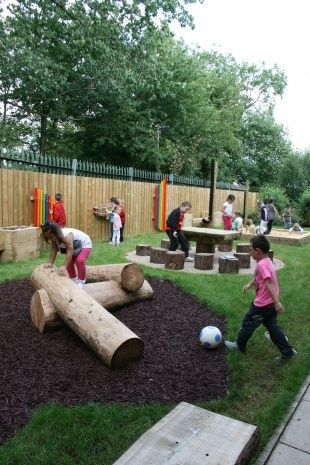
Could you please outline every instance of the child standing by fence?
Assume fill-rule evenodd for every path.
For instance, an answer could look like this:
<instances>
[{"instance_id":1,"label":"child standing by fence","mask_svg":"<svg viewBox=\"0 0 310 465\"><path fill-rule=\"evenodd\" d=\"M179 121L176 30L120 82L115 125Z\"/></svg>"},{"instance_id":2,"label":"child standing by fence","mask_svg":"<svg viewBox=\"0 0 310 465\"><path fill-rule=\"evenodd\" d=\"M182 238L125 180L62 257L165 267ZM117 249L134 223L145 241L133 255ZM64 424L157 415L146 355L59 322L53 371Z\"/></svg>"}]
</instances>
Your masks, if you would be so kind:
<instances>
[{"instance_id":1,"label":"child standing by fence","mask_svg":"<svg viewBox=\"0 0 310 465\"><path fill-rule=\"evenodd\" d=\"M110 211L107 208L106 211L109 215L113 215L113 223L112 221L113 232L111 244L115 246L119 246L120 244L120 236L121 232L122 224L120 216L121 210L121 206L117 205L112 209L114 210Z\"/></svg>"}]
</instances>

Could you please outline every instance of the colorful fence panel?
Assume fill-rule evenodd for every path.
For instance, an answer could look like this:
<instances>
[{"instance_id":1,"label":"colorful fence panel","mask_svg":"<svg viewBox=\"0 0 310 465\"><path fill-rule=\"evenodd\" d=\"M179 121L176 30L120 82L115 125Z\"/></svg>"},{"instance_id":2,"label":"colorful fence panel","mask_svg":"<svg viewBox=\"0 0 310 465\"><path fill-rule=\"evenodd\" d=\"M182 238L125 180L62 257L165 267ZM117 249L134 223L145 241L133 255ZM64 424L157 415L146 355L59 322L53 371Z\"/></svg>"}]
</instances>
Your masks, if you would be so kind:
<instances>
[{"instance_id":1,"label":"colorful fence panel","mask_svg":"<svg viewBox=\"0 0 310 465\"><path fill-rule=\"evenodd\" d=\"M48 194L41 189L36 186L33 190L33 194L31 199L33 203L33 225L37 227L45 223L45 222L53 219L53 207L55 203L55 199L53 195Z\"/></svg>"}]
</instances>

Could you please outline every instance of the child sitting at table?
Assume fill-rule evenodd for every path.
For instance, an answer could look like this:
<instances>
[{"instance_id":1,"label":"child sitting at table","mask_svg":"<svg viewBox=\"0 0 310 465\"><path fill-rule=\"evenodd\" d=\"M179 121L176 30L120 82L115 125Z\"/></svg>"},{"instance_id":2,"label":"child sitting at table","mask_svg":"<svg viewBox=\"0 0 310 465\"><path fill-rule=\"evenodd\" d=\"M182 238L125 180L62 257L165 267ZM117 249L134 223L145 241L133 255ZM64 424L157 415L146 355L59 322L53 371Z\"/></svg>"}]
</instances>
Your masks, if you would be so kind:
<instances>
[{"instance_id":1,"label":"child sitting at table","mask_svg":"<svg viewBox=\"0 0 310 465\"><path fill-rule=\"evenodd\" d=\"M251 219L247 219L245 223L245 232L251 234L256 234L256 226L254 225L252 220Z\"/></svg>"},{"instance_id":2,"label":"child sitting at table","mask_svg":"<svg viewBox=\"0 0 310 465\"><path fill-rule=\"evenodd\" d=\"M235 231L242 232L242 228L243 222L240 212L236 212L232 227L232 231Z\"/></svg>"}]
</instances>

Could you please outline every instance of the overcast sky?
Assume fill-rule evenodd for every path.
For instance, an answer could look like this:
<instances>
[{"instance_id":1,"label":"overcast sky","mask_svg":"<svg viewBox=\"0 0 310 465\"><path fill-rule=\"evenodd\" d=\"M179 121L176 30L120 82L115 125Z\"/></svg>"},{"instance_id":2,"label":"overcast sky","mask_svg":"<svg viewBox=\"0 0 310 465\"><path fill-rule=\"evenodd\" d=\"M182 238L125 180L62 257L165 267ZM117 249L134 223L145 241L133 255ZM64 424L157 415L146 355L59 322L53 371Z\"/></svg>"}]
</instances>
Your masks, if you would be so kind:
<instances>
[{"instance_id":1,"label":"overcast sky","mask_svg":"<svg viewBox=\"0 0 310 465\"><path fill-rule=\"evenodd\" d=\"M173 28L178 36L182 36L187 44L198 44L206 50L216 49L226 53L230 53L239 61L246 61L250 63L257 63L264 62L269 65L277 64L285 73L288 79L288 83L283 98L276 103L275 118L287 128L290 139L296 148L302 150L310 147L310 59L309 55L310 41L310 0L205 0L204 4L191 5L188 9L195 19L195 30L177 28Z\"/></svg>"}]
</instances>

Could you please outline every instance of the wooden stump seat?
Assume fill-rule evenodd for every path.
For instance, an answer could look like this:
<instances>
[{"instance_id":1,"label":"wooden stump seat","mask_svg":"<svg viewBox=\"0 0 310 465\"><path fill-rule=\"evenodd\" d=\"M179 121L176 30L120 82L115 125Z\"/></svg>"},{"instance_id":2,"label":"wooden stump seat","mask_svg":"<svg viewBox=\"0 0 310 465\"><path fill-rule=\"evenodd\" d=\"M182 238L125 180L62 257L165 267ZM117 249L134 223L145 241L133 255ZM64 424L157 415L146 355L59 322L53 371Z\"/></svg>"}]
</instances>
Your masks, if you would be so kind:
<instances>
[{"instance_id":1,"label":"wooden stump seat","mask_svg":"<svg viewBox=\"0 0 310 465\"><path fill-rule=\"evenodd\" d=\"M194 263L194 268L202 270L212 270L213 268L214 258L214 254L210 253L197 253L195 254Z\"/></svg>"},{"instance_id":2,"label":"wooden stump seat","mask_svg":"<svg viewBox=\"0 0 310 465\"><path fill-rule=\"evenodd\" d=\"M196 253L205 253L214 254L215 252L215 244L211 243L207 243L202 241L197 241L196 249Z\"/></svg>"},{"instance_id":3,"label":"wooden stump seat","mask_svg":"<svg viewBox=\"0 0 310 465\"><path fill-rule=\"evenodd\" d=\"M150 262L153 263L161 264L165 264L166 255L168 250L160 247L151 247L150 254Z\"/></svg>"},{"instance_id":4,"label":"wooden stump seat","mask_svg":"<svg viewBox=\"0 0 310 465\"><path fill-rule=\"evenodd\" d=\"M170 239L161 239L161 248L169 249L170 245Z\"/></svg>"},{"instance_id":5,"label":"wooden stump seat","mask_svg":"<svg viewBox=\"0 0 310 465\"><path fill-rule=\"evenodd\" d=\"M239 263L239 269L242 268L246 269L249 268L250 268L251 256L249 253L240 253L238 252L233 255L238 259Z\"/></svg>"},{"instance_id":6,"label":"wooden stump seat","mask_svg":"<svg viewBox=\"0 0 310 465\"><path fill-rule=\"evenodd\" d=\"M170 269L176 270L180 270L184 268L185 254L183 251L178 250L176 251L167 251L166 255L165 256L165 268Z\"/></svg>"},{"instance_id":7,"label":"wooden stump seat","mask_svg":"<svg viewBox=\"0 0 310 465\"><path fill-rule=\"evenodd\" d=\"M239 253L250 253L251 247L249 243L239 243L241 244L237 244L236 248L236 252Z\"/></svg>"},{"instance_id":8,"label":"wooden stump seat","mask_svg":"<svg viewBox=\"0 0 310 465\"><path fill-rule=\"evenodd\" d=\"M218 244L218 251L225 252L231 252L233 248L233 241L231 240L226 240L228 241L223 241L223 242Z\"/></svg>"},{"instance_id":9,"label":"wooden stump seat","mask_svg":"<svg viewBox=\"0 0 310 465\"><path fill-rule=\"evenodd\" d=\"M141 256L148 256L150 255L150 251L151 247L150 245L143 244L140 244L136 245L136 255Z\"/></svg>"},{"instance_id":10,"label":"wooden stump seat","mask_svg":"<svg viewBox=\"0 0 310 465\"><path fill-rule=\"evenodd\" d=\"M239 272L239 261L237 258L233 257L228 258L226 257L219 257L219 273L225 273L238 274Z\"/></svg>"}]
</instances>

